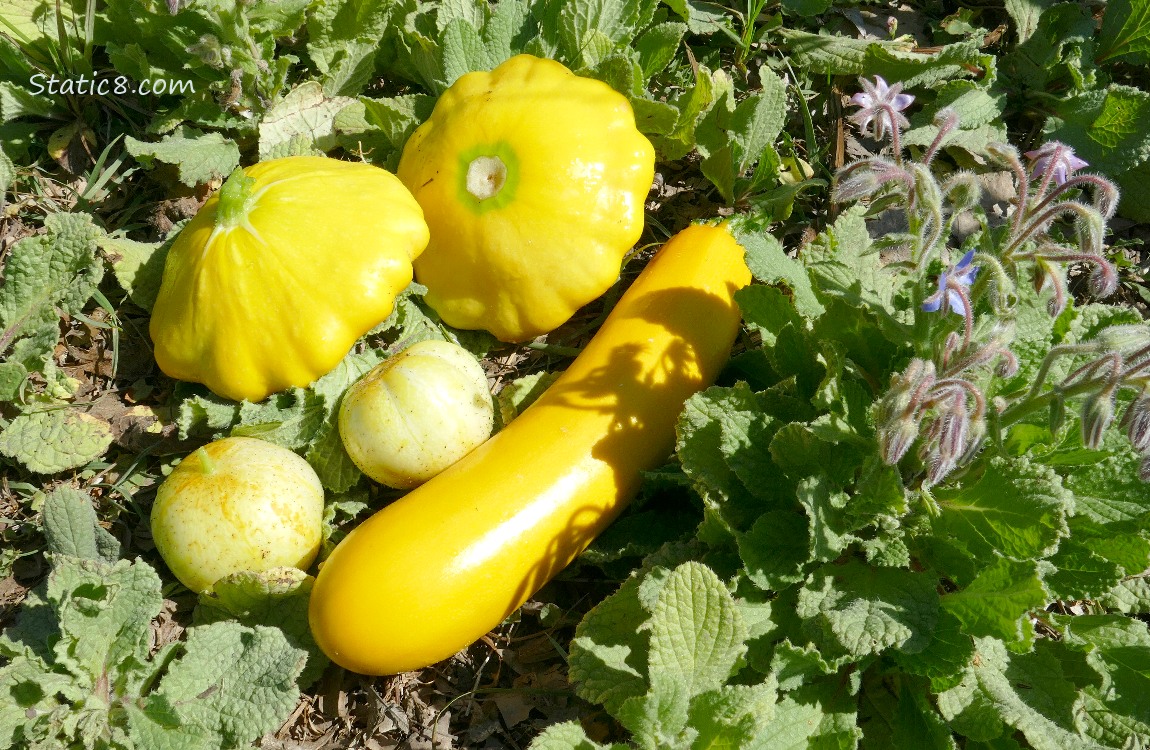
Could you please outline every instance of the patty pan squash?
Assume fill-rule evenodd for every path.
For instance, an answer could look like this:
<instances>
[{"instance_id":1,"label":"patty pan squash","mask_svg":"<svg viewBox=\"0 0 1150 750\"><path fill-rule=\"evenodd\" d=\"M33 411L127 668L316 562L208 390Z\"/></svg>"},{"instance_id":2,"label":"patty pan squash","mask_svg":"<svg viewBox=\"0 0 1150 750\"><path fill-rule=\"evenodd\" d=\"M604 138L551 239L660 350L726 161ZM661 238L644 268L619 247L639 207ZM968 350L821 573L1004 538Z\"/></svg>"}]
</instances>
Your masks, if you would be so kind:
<instances>
[{"instance_id":1,"label":"patty pan squash","mask_svg":"<svg viewBox=\"0 0 1150 750\"><path fill-rule=\"evenodd\" d=\"M397 294L413 280L412 260L425 248L429 235L420 207L395 175L374 166L315 156L294 156L263 162L234 172L178 235L167 257L161 287L149 324L157 362L165 373L175 378L203 383L222 397L255 401L291 386L305 386L334 368L358 338L389 316Z\"/></svg>"},{"instance_id":2,"label":"patty pan squash","mask_svg":"<svg viewBox=\"0 0 1150 750\"><path fill-rule=\"evenodd\" d=\"M430 340L416 343L375 367L346 391L340 405L338 423L342 443L355 464L373 480L393 488L412 488L430 479L487 440L494 426L494 403L483 367L468 350L447 341Z\"/></svg>"},{"instance_id":3,"label":"patty pan squash","mask_svg":"<svg viewBox=\"0 0 1150 750\"><path fill-rule=\"evenodd\" d=\"M205 445L185 457L158 489L149 520L156 548L177 579L194 592L209 591L217 580L229 574L245 571L265 571L279 567L308 568L318 554L323 530L324 493L320 480L307 461L284 447L249 437L227 437Z\"/></svg>"},{"instance_id":4,"label":"patty pan squash","mask_svg":"<svg viewBox=\"0 0 1150 750\"><path fill-rule=\"evenodd\" d=\"M628 99L601 81L579 77L556 61L518 54L489 72L471 72L461 77L439 98L429 119L413 132L403 151L397 173L422 206L432 235L426 252L415 262L415 278L429 289L425 299L448 324L463 329L487 329L502 341L526 341L560 326L580 307L600 296L617 280L622 259L639 239L644 223L644 201L654 177L654 148L637 129Z\"/></svg>"}]
</instances>

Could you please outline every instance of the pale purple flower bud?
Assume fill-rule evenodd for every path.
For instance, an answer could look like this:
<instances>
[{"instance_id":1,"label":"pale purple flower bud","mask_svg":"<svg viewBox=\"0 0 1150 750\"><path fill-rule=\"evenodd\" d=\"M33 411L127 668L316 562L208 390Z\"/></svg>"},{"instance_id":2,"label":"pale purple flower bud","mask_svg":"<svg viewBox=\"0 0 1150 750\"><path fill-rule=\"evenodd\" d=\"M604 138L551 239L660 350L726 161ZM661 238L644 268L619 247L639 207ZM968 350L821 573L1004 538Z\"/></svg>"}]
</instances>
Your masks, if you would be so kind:
<instances>
[{"instance_id":1,"label":"pale purple flower bud","mask_svg":"<svg viewBox=\"0 0 1150 750\"><path fill-rule=\"evenodd\" d=\"M1095 263L1090 276L1089 284L1091 292L1097 297L1103 298L1112 294L1117 290L1118 282L1116 269L1109 261L1102 259Z\"/></svg>"},{"instance_id":2,"label":"pale purple flower bud","mask_svg":"<svg viewBox=\"0 0 1150 750\"><path fill-rule=\"evenodd\" d=\"M938 452L941 457L953 465L957 464L958 459L966 452L970 418L966 411L962 409L948 409L939 418L939 437Z\"/></svg>"},{"instance_id":3,"label":"pale purple flower bud","mask_svg":"<svg viewBox=\"0 0 1150 750\"><path fill-rule=\"evenodd\" d=\"M881 140L887 132L899 128L909 127L909 121L901 113L915 100L912 95L901 93L902 87L901 82L889 86L881 76L876 76L873 82L863 78L858 79L863 91L852 96L850 101L862 109L849 117L864 133L873 121L873 137Z\"/></svg>"},{"instance_id":4,"label":"pale purple flower bud","mask_svg":"<svg viewBox=\"0 0 1150 750\"><path fill-rule=\"evenodd\" d=\"M1101 446L1105 431L1113 421L1114 411L1113 394L1108 390L1090 395L1083 404L1081 419L1082 423L1082 437L1084 445L1088 448L1094 450Z\"/></svg>"},{"instance_id":5,"label":"pale purple flower bud","mask_svg":"<svg viewBox=\"0 0 1150 750\"><path fill-rule=\"evenodd\" d=\"M1057 141L1051 141L1036 150L1026 152L1025 155L1033 161L1033 174L1035 178L1039 177L1052 179L1055 184L1062 185L1074 172L1089 166L1087 162L1076 156L1072 148Z\"/></svg>"},{"instance_id":6,"label":"pale purple flower bud","mask_svg":"<svg viewBox=\"0 0 1150 750\"><path fill-rule=\"evenodd\" d=\"M884 462L888 465L896 465L905 455L918 436L919 430L917 421L910 419L903 419L892 423L880 429L878 434L880 454Z\"/></svg>"},{"instance_id":7,"label":"pale purple flower bud","mask_svg":"<svg viewBox=\"0 0 1150 750\"><path fill-rule=\"evenodd\" d=\"M987 432L987 427L984 419L971 420L967 437L967 446L964 452L958 461L959 465L965 465L974 459L982 448Z\"/></svg>"},{"instance_id":8,"label":"pale purple flower bud","mask_svg":"<svg viewBox=\"0 0 1150 750\"><path fill-rule=\"evenodd\" d=\"M1000 352L1000 359L996 368L996 374L1002 378L1010 378L1017 374L1019 367L1019 360L1013 352L1008 349L1002 349Z\"/></svg>"},{"instance_id":9,"label":"pale purple flower bud","mask_svg":"<svg viewBox=\"0 0 1150 750\"><path fill-rule=\"evenodd\" d=\"M1146 452L1150 447L1150 397L1141 397L1132 402L1123 414L1122 423L1126 429L1128 438L1134 447L1140 452Z\"/></svg>"}]
</instances>

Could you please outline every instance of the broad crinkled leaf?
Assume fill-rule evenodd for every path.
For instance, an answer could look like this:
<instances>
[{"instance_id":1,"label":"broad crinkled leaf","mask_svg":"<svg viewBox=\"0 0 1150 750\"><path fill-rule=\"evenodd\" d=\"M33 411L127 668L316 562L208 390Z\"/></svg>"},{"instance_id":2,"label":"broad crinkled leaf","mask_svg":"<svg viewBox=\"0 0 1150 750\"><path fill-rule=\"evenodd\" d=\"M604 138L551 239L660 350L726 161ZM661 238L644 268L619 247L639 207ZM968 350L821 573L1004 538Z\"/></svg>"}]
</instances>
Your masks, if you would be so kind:
<instances>
[{"instance_id":1,"label":"broad crinkled leaf","mask_svg":"<svg viewBox=\"0 0 1150 750\"><path fill-rule=\"evenodd\" d=\"M755 279L766 284L784 283L792 292L794 308L804 317L814 318L822 314L824 308L812 288L811 280L803 263L786 255L780 242L771 235L749 229L736 223L733 228L736 239L746 250L747 263Z\"/></svg>"},{"instance_id":2,"label":"broad crinkled leaf","mask_svg":"<svg viewBox=\"0 0 1150 750\"><path fill-rule=\"evenodd\" d=\"M978 482L956 489L938 490L936 496L941 513L933 520L936 536L958 540L977 559L987 559L996 553L1012 559L1025 560L1046 557L1054 551L1060 538L1067 534L1066 516L1074 511L1074 498L1054 471L1024 458L1012 459L997 457L991 459Z\"/></svg>"},{"instance_id":3,"label":"broad crinkled leaf","mask_svg":"<svg viewBox=\"0 0 1150 750\"><path fill-rule=\"evenodd\" d=\"M578 695L586 700L604 705L614 715L628 698L641 695L647 690L648 635L640 629L650 616L638 599L639 577L633 577L626 580L619 590L589 611L577 628L571 646L569 659L570 677Z\"/></svg>"},{"instance_id":4,"label":"broad crinkled leaf","mask_svg":"<svg viewBox=\"0 0 1150 750\"><path fill-rule=\"evenodd\" d=\"M958 591L947 594L941 598L942 606L960 621L966 633L975 637L992 636L1013 644L1028 641L1033 628L1027 616L1030 612L1041 610L1047 602L1048 596L1038 576L1037 566L1033 561L1019 562L998 558L986 566L967 587Z\"/></svg>"},{"instance_id":5,"label":"broad crinkled leaf","mask_svg":"<svg viewBox=\"0 0 1150 750\"><path fill-rule=\"evenodd\" d=\"M1150 515L1150 495L1146 491L1146 485L1138 479L1139 456L1133 451L1128 450L1101 457L1088 465L1069 472L1064 476L1063 484L1074 496L1077 513L1098 524L1141 521Z\"/></svg>"},{"instance_id":6,"label":"broad crinkled leaf","mask_svg":"<svg viewBox=\"0 0 1150 750\"><path fill-rule=\"evenodd\" d=\"M976 655L968 665L961 683L937 696L939 710L955 729L975 740L989 741L1001 735L1007 725L1020 731L1034 750L1104 750L1102 745L1065 726L1069 686L1060 679L1057 661L1048 655L1026 656L1010 655L1002 642L992 638L977 638ZM1029 701L1046 700L1040 709ZM1032 694L1035 687L1042 689L1042 695ZM1056 722L1049 715L1056 715L1063 723Z\"/></svg>"},{"instance_id":7,"label":"broad crinkled leaf","mask_svg":"<svg viewBox=\"0 0 1150 750\"><path fill-rule=\"evenodd\" d=\"M118 676L142 665L147 658L151 622L162 608L161 582L155 571L146 564L124 560L111 564L102 561L58 556L53 559L53 569L48 579L45 598L55 610L61 637L54 645L55 660L85 684L92 685L103 675L114 683Z\"/></svg>"},{"instance_id":8,"label":"broad crinkled leaf","mask_svg":"<svg viewBox=\"0 0 1150 750\"><path fill-rule=\"evenodd\" d=\"M147 168L152 168L155 162L176 165L181 182L190 187L225 178L239 166L240 154L238 144L217 132L201 133L188 128L181 132L171 134L156 142L141 141L129 136L124 139L125 150Z\"/></svg>"},{"instance_id":9,"label":"broad crinkled leaf","mask_svg":"<svg viewBox=\"0 0 1150 750\"><path fill-rule=\"evenodd\" d=\"M527 750L626 750L627 746L615 744L608 746L594 742L588 738L584 729L575 720L549 726L533 739Z\"/></svg>"},{"instance_id":10,"label":"broad crinkled leaf","mask_svg":"<svg viewBox=\"0 0 1150 750\"><path fill-rule=\"evenodd\" d=\"M259 154L261 161L281 155L279 151L296 139L300 139L310 147L324 152L336 146L336 135L335 120L338 113L356 100L347 97L326 95L321 85L315 81L307 81L294 88L265 112L259 124Z\"/></svg>"},{"instance_id":11,"label":"broad crinkled leaf","mask_svg":"<svg viewBox=\"0 0 1150 750\"><path fill-rule=\"evenodd\" d=\"M198 625L234 619L247 627L270 626L281 631L290 645L306 651L308 662L298 681L301 688L306 688L317 680L329 662L312 637L308 621L308 605L314 578L295 568L274 568L266 571L233 573L217 580L210 591L199 595L199 604L194 611L193 622Z\"/></svg>"},{"instance_id":12,"label":"broad crinkled leaf","mask_svg":"<svg viewBox=\"0 0 1150 750\"><path fill-rule=\"evenodd\" d=\"M684 686L689 697L719 688L730 675L739 657L745 649L746 628L729 592L712 570L698 563L686 563L673 571L665 582L650 621L650 651L649 664L651 688L654 692L676 685Z\"/></svg>"},{"instance_id":13,"label":"broad crinkled leaf","mask_svg":"<svg viewBox=\"0 0 1150 750\"><path fill-rule=\"evenodd\" d=\"M105 233L94 224L89 214L53 213L44 219L47 234L22 239L13 246L4 264L4 279L0 291L0 357L19 362L29 370L39 370L53 349L58 336L58 310L69 314L81 312L103 277L103 264L96 254L96 243ZM8 354L14 341L17 347Z\"/></svg>"},{"instance_id":14,"label":"broad crinkled leaf","mask_svg":"<svg viewBox=\"0 0 1150 750\"><path fill-rule=\"evenodd\" d=\"M1130 62L1145 64L1150 61L1150 4L1145 0L1110 0L1107 4L1098 43L1099 47L1098 60L1105 61L1126 58Z\"/></svg>"},{"instance_id":15,"label":"broad crinkled leaf","mask_svg":"<svg viewBox=\"0 0 1150 750\"><path fill-rule=\"evenodd\" d=\"M867 52L872 45L882 48L907 51L915 47L912 37L901 37L895 40L885 41L819 34L795 29L781 28L777 32L790 52L791 62L813 72L837 75L862 75L865 71Z\"/></svg>"},{"instance_id":16,"label":"broad crinkled leaf","mask_svg":"<svg viewBox=\"0 0 1150 750\"><path fill-rule=\"evenodd\" d=\"M103 455L112 442L114 434L108 422L69 406L59 406L17 415L0 433L0 453L16 460L35 473L52 474L83 466Z\"/></svg>"},{"instance_id":17,"label":"broad crinkled leaf","mask_svg":"<svg viewBox=\"0 0 1150 750\"><path fill-rule=\"evenodd\" d=\"M894 647L908 654L923 650L929 643L938 617L939 599L936 589L937 581L932 575L899 569L877 567L851 562L845 565L825 566L813 574L799 595L798 614L840 648L859 659Z\"/></svg>"},{"instance_id":18,"label":"broad crinkled leaf","mask_svg":"<svg viewBox=\"0 0 1150 750\"><path fill-rule=\"evenodd\" d=\"M278 629L266 627L249 628L231 620L189 628L183 654L172 663L149 698L145 709L166 706L185 723L219 737L225 746L242 746L279 727L297 703L300 691L295 683L303 668L306 656L304 652L290 645Z\"/></svg>"},{"instance_id":19,"label":"broad crinkled leaf","mask_svg":"<svg viewBox=\"0 0 1150 750\"><path fill-rule=\"evenodd\" d=\"M375 59L380 39L387 29L395 2L391 0L324 0L312 4L307 23L307 53L322 74L324 91L330 95L355 95L367 85L375 71Z\"/></svg>"},{"instance_id":20,"label":"broad crinkled leaf","mask_svg":"<svg viewBox=\"0 0 1150 750\"><path fill-rule=\"evenodd\" d=\"M1146 162L1150 157L1150 92L1128 86L1113 84L1107 88L1090 90L1060 103L1055 115L1048 120L1045 129L1045 138L1061 141L1073 147L1077 155L1087 161L1093 170L1108 174L1119 174Z\"/></svg>"},{"instance_id":21,"label":"broad crinkled leaf","mask_svg":"<svg viewBox=\"0 0 1150 750\"><path fill-rule=\"evenodd\" d=\"M167 253L178 234L178 230L174 229L163 242L155 243L140 242L119 237L106 237L99 240L100 247L111 263L113 272L120 285L128 294L133 303L145 310L150 311L159 293Z\"/></svg>"},{"instance_id":22,"label":"broad crinkled leaf","mask_svg":"<svg viewBox=\"0 0 1150 750\"><path fill-rule=\"evenodd\" d=\"M885 267L878 251L873 248L861 208L854 207L841 214L832 225L804 250L804 261L822 296L839 298L849 305L866 307L885 326L896 330L895 340L903 340L902 324L893 300L898 290L898 277Z\"/></svg>"},{"instance_id":23,"label":"broad crinkled leaf","mask_svg":"<svg viewBox=\"0 0 1150 750\"><path fill-rule=\"evenodd\" d=\"M54 554L86 559L101 560L111 563L116 561L120 554L120 543L114 536L100 526L90 495L68 485L61 485L46 496L42 510L44 531L49 551Z\"/></svg>"},{"instance_id":24,"label":"broad crinkled leaf","mask_svg":"<svg viewBox=\"0 0 1150 750\"><path fill-rule=\"evenodd\" d=\"M748 532L738 536L738 549L749 579L757 586L765 590L777 590L803 580L805 567L810 555L810 538L809 519L799 512L782 510L773 510L761 515Z\"/></svg>"},{"instance_id":25,"label":"broad crinkled leaf","mask_svg":"<svg viewBox=\"0 0 1150 750\"><path fill-rule=\"evenodd\" d=\"M677 454L685 472L705 502L732 528L747 528L762 511L763 499L773 497L780 489L780 483L764 481L776 473L772 467L770 454L764 450L778 425L760 409L755 396L744 383L732 388L712 387L689 398L677 423Z\"/></svg>"}]
</instances>

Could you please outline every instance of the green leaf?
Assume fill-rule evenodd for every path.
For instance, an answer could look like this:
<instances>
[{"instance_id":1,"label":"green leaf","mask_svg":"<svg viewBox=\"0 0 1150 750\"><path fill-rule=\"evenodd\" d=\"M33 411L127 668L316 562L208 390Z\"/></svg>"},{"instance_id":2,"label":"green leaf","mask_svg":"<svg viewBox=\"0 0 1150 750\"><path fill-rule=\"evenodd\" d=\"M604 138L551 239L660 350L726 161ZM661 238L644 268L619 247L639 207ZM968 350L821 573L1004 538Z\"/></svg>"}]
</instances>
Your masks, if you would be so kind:
<instances>
[{"instance_id":1,"label":"green leaf","mask_svg":"<svg viewBox=\"0 0 1150 750\"><path fill-rule=\"evenodd\" d=\"M779 35L790 52L792 64L798 65L815 73L837 75L860 75L867 71L867 53L870 48L907 51L915 47L912 37L903 37L889 41L878 41L813 33L796 29L780 28L775 33ZM892 84L900 79L888 79Z\"/></svg>"},{"instance_id":2,"label":"green leaf","mask_svg":"<svg viewBox=\"0 0 1150 750\"><path fill-rule=\"evenodd\" d=\"M811 532L808 519L802 514L790 511L773 510L761 515L748 532L738 536L738 549L749 579L757 586L765 590L778 590L800 581L805 577L804 569L810 556L810 545Z\"/></svg>"},{"instance_id":3,"label":"green leaf","mask_svg":"<svg viewBox=\"0 0 1150 750\"><path fill-rule=\"evenodd\" d=\"M1048 596L1038 576L1037 565L1033 561L1019 562L999 558L986 566L966 588L942 596L942 607L961 621L964 632L976 637L993 636L1012 644L1027 641L1032 628L1027 616L1030 612L1045 607Z\"/></svg>"},{"instance_id":4,"label":"green leaf","mask_svg":"<svg viewBox=\"0 0 1150 750\"><path fill-rule=\"evenodd\" d=\"M808 517L810 559L825 562L837 558L856 538L853 526L844 510L850 498L845 492L837 491L825 476L814 476L801 480L798 489L798 500Z\"/></svg>"},{"instance_id":5,"label":"green leaf","mask_svg":"<svg viewBox=\"0 0 1150 750\"><path fill-rule=\"evenodd\" d=\"M0 362L0 402L13 401L19 397L21 387L27 378L29 373L22 363L13 361L14 362Z\"/></svg>"},{"instance_id":6,"label":"green leaf","mask_svg":"<svg viewBox=\"0 0 1150 750\"><path fill-rule=\"evenodd\" d=\"M1101 745L1051 719L1070 708L1064 704L1071 688L1066 684L1055 660L1048 654L1033 656L1010 655L1002 642L992 638L977 638L976 655L967 666L961 683L939 694L937 700L940 712L951 724L952 728L973 740L988 742L1001 736L1008 725L1019 731L1034 750L1065 750L1071 748L1102 750ZM1030 702L1037 698L1047 702L1038 708ZM1042 695L1031 695L1036 687L1042 689Z\"/></svg>"},{"instance_id":7,"label":"green leaf","mask_svg":"<svg viewBox=\"0 0 1150 750\"><path fill-rule=\"evenodd\" d=\"M1044 11L1053 4L1053 0L1005 0L1005 8L1014 23L1018 44L1023 44L1028 40L1038 27L1039 20Z\"/></svg>"},{"instance_id":8,"label":"green leaf","mask_svg":"<svg viewBox=\"0 0 1150 750\"><path fill-rule=\"evenodd\" d=\"M13 349L5 358L11 362L18 362L30 371L41 369L58 339L58 311L68 314L79 313L92 295L103 277L103 264L96 254L96 242L105 233L92 223L92 215L55 213L44 219L47 234L22 239L13 246L5 263L3 284L0 288L0 356Z\"/></svg>"},{"instance_id":9,"label":"green leaf","mask_svg":"<svg viewBox=\"0 0 1150 750\"><path fill-rule=\"evenodd\" d=\"M265 733L278 728L296 705L300 694L295 682L304 667L305 652L291 646L278 629L266 627L249 628L231 620L188 628L183 655L170 665L156 689L148 698L145 710L165 708L185 723L220 738L222 745L236 747L246 745Z\"/></svg>"},{"instance_id":10,"label":"green leaf","mask_svg":"<svg viewBox=\"0 0 1150 750\"><path fill-rule=\"evenodd\" d=\"M201 625L233 619L248 627L261 626L274 627L281 631L289 644L307 653L307 664L298 680L299 686L305 689L318 679L329 662L312 637L308 622L308 605L314 578L295 568L276 568L267 571L233 573L218 580L210 591L199 595L199 604L194 613L194 624Z\"/></svg>"},{"instance_id":11,"label":"green leaf","mask_svg":"<svg viewBox=\"0 0 1150 750\"><path fill-rule=\"evenodd\" d=\"M14 183L16 178L16 168L10 157L0 147L0 210L2 210L5 204L4 200L5 194Z\"/></svg>"},{"instance_id":12,"label":"green leaf","mask_svg":"<svg viewBox=\"0 0 1150 750\"><path fill-rule=\"evenodd\" d=\"M1125 522L1138 522L1150 515L1150 498L1145 490L1145 484L1138 479L1139 456L1131 450L1098 457L1087 465L1065 473L1063 480L1064 487L1074 494L1075 509L1078 514L1098 524L1107 524Z\"/></svg>"},{"instance_id":13,"label":"green leaf","mask_svg":"<svg viewBox=\"0 0 1150 750\"><path fill-rule=\"evenodd\" d=\"M1055 116L1048 119L1044 131L1047 139L1061 141L1073 147L1078 155L1089 163L1092 169L1108 174L1119 174L1146 162L1150 157L1150 93L1136 88L1114 84L1107 88L1088 91L1059 103Z\"/></svg>"},{"instance_id":14,"label":"green leaf","mask_svg":"<svg viewBox=\"0 0 1150 750\"><path fill-rule=\"evenodd\" d=\"M718 689L697 696L691 703L688 724L697 734L691 747L719 749L746 747L774 718L777 695L773 679L768 678L765 682L753 685L725 685Z\"/></svg>"},{"instance_id":15,"label":"green leaf","mask_svg":"<svg viewBox=\"0 0 1150 750\"><path fill-rule=\"evenodd\" d=\"M827 11L831 4L831 0L783 0L782 7L785 12L802 17L810 17L819 15Z\"/></svg>"},{"instance_id":16,"label":"green leaf","mask_svg":"<svg viewBox=\"0 0 1150 750\"><path fill-rule=\"evenodd\" d=\"M142 141L127 135L124 142L125 150L146 168L154 168L156 162L175 165L179 180L190 188L226 177L239 165L240 155L238 144L217 132L201 133L190 128L186 128L180 132L169 135L157 142Z\"/></svg>"},{"instance_id":17,"label":"green leaf","mask_svg":"<svg viewBox=\"0 0 1150 750\"><path fill-rule=\"evenodd\" d=\"M191 436L208 437L216 438L224 436L224 432L236 424L239 418L239 403L222 398L210 393L193 395L181 401L178 407L175 422L179 430L179 439L184 440Z\"/></svg>"},{"instance_id":18,"label":"green leaf","mask_svg":"<svg viewBox=\"0 0 1150 750\"><path fill-rule=\"evenodd\" d=\"M56 660L93 685L103 676L113 685L132 678L129 674L140 669L147 655L152 621L162 608L161 583L155 571L145 564L120 560L112 566L102 561L59 557L53 560L53 573L48 582L47 597L58 613L61 639L54 647Z\"/></svg>"},{"instance_id":19,"label":"green leaf","mask_svg":"<svg viewBox=\"0 0 1150 750\"><path fill-rule=\"evenodd\" d=\"M1145 0L1112 0L1107 3L1098 44L1099 48L1097 59L1101 63L1124 57L1128 58L1127 62L1146 64L1150 59L1150 3Z\"/></svg>"},{"instance_id":20,"label":"green leaf","mask_svg":"<svg viewBox=\"0 0 1150 750\"><path fill-rule=\"evenodd\" d=\"M310 445L324 426L326 417L331 413L325 406L323 397L311 390L293 388L286 391L274 394L264 401L254 403L245 401L241 403L238 412L239 424L233 427L230 434L234 436L256 437L292 450L298 450Z\"/></svg>"},{"instance_id":21,"label":"green leaf","mask_svg":"<svg viewBox=\"0 0 1150 750\"><path fill-rule=\"evenodd\" d=\"M1135 168L1116 176L1116 180L1121 190L1121 199L1119 205L1119 214L1135 221L1145 223L1150 223L1150 160Z\"/></svg>"},{"instance_id":22,"label":"green leaf","mask_svg":"<svg viewBox=\"0 0 1150 750\"><path fill-rule=\"evenodd\" d=\"M655 25L646 30L636 41L635 46L639 56L639 62L644 78L648 79L664 70L674 58L681 40L688 28L685 24L674 22L663 22Z\"/></svg>"},{"instance_id":23,"label":"green leaf","mask_svg":"<svg viewBox=\"0 0 1150 750\"><path fill-rule=\"evenodd\" d=\"M931 575L893 568L874 567L853 561L844 565L826 566L815 572L799 594L797 614L819 630L837 646L857 659L895 647L906 654L921 651L929 644L938 616L939 598L936 590L937 580Z\"/></svg>"},{"instance_id":24,"label":"green leaf","mask_svg":"<svg viewBox=\"0 0 1150 750\"><path fill-rule=\"evenodd\" d=\"M1122 569L1117 564L1096 554L1088 547L1072 538L1061 543L1056 554L1050 557L1051 564L1055 566L1055 570L1044 575L1044 581L1053 598L1068 601L1091 600L1100 598L1122 579Z\"/></svg>"},{"instance_id":25,"label":"green leaf","mask_svg":"<svg viewBox=\"0 0 1150 750\"><path fill-rule=\"evenodd\" d=\"M114 436L111 426L104 420L71 407L62 406L18 414L0 433L0 453L21 463L35 473L52 474L83 466L103 455L111 444Z\"/></svg>"},{"instance_id":26,"label":"green leaf","mask_svg":"<svg viewBox=\"0 0 1150 750\"><path fill-rule=\"evenodd\" d=\"M360 92L370 82L375 70L375 58L381 38L387 30L396 3L391 0L326 0L311 4L307 25L307 53L323 76L322 81L324 92L330 95L353 95Z\"/></svg>"},{"instance_id":27,"label":"green leaf","mask_svg":"<svg viewBox=\"0 0 1150 750\"><path fill-rule=\"evenodd\" d=\"M647 689L647 674L648 636L641 628L650 616L639 602L640 577L632 576L613 594L590 610L579 624L571 643L569 662L569 677L580 697L591 702L604 705L608 712L616 714L627 699L644 694Z\"/></svg>"},{"instance_id":28,"label":"green leaf","mask_svg":"<svg viewBox=\"0 0 1150 750\"><path fill-rule=\"evenodd\" d=\"M444 77L448 85L452 84L460 77L469 72L493 68L488 59L485 46L476 28L466 18L454 18L445 28L443 32L442 49Z\"/></svg>"},{"instance_id":29,"label":"green leaf","mask_svg":"<svg viewBox=\"0 0 1150 750\"><path fill-rule=\"evenodd\" d=\"M745 649L747 630L729 592L713 571L701 564L692 562L679 566L667 577L649 623L650 637L649 671L652 691L671 690L682 686L690 697L718 689L728 678Z\"/></svg>"},{"instance_id":30,"label":"green leaf","mask_svg":"<svg viewBox=\"0 0 1150 750\"><path fill-rule=\"evenodd\" d=\"M575 720L549 726L536 736L529 746L527 750L626 750L627 746L616 744L607 746L594 742L588 738L583 728Z\"/></svg>"},{"instance_id":31,"label":"green leaf","mask_svg":"<svg viewBox=\"0 0 1150 750\"><path fill-rule=\"evenodd\" d=\"M276 102L265 112L258 126L260 159L264 160L287 154L282 152L294 142L305 144L305 148L325 152L337 146L335 120L340 111L356 100L340 96L330 97L326 95L322 86L317 81L307 81L297 86Z\"/></svg>"},{"instance_id":32,"label":"green leaf","mask_svg":"<svg viewBox=\"0 0 1150 750\"><path fill-rule=\"evenodd\" d=\"M744 223L732 222L732 230L737 240L746 250L747 263L756 280L768 284L783 283L792 291L794 308L804 317L815 318L822 314L824 309L814 292L810 279L802 262L787 256L780 242L773 236L753 229Z\"/></svg>"},{"instance_id":33,"label":"green leaf","mask_svg":"<svg viewBox=\"0 0 1150 750\"><path fill-rule=\"evenodd\" d=\"M874 314L886 330L891 331L892 340L905 341L904 324L894 303L895 297L900 290L900 278L886 268L877 249L873 248L864 217L865 209L855 206L841 214L829 228L804 249L804 260L813 280L823 297L839 297L847 305L864 307Z\"/></svg>"},{"instance_id":34,"label":"green leaf","mask_svg":"<svg viewBox=\"0 0 1150 750\"><path fill-rule=\"evenodd\" d=\"M113 272L120 285L128 294L131 301L146 311L151 311L159 292L167 254L178 235L179 230L174 228L162 243L145 243L118 237L104 237L99 240L99 246L112 265Z\"/></svg>"},{"instance_id":35,"label":"green leaf","mask_svg":"<svg viewBox=\"0 0 1150 750\"><path fill-rule=\"evenodd\" d=\"M957 540L976 558L987 559L996 553L1012 559L1023 560L1046 557L1054 551L1060 538L1067 534L1066 517L1074 508L1074 496L1062 486L1059 476L1050 469L1022 458L1014 459L993 457L983 475L973 484L952 490L939 490L936 496L941 512L933 521L936 536Z\"/></svg>"},{"instance_id":36,"label":"green leaf","mask_svg":"<svg viewBox=\"0 0 1150 750\"><path fill-rule=\"evenodd\" d=\"M785 482L766 483L762 479L775 473L770 454L765 450L779 425L763 411L756 397L744 382L731 388L712 387L691 397L685 404L677 425L677 453L684 471L706 504L732 529L745 529L762 513L762 502L786 498L789 493L789 484Z\"/></svg>"},{"instance_id":37,"label":"green leaf","mask_svg":"<svg viewBox=\"0 0 1150 750\"><path fill-rule=\"evenodd\" d=\"M53 97L43 95L43 91L35 92L6 81L0 81L0 124L4 124L19 118L33 118L42 119L54 117L55 102Z\"/></svg>"},{"instance_id":38,"label":"green leaf","mask_svg":"<svg viewBox=\"0 0 1150 750\"><path fill-rule=\"evenodd\" d=\"M46 495L42 511L45 535L49 552L55 554L114 563L120 556L120 543L114 536L100 526L90 495L67 485L63 485Z\"/></svg>"},{"instance_id":39,"label":"green leaf","mask_svg":"<svg viewBox=\"0 0 1150 750\"><path fill-rule=\"evenodd\" d=\"M330 492L339 493L346 492L359 482L363 474L347 453L335 423L329 420L319 430L307 452L305 458L316 472L324 488Z\"/></svg>"}]
</instances>

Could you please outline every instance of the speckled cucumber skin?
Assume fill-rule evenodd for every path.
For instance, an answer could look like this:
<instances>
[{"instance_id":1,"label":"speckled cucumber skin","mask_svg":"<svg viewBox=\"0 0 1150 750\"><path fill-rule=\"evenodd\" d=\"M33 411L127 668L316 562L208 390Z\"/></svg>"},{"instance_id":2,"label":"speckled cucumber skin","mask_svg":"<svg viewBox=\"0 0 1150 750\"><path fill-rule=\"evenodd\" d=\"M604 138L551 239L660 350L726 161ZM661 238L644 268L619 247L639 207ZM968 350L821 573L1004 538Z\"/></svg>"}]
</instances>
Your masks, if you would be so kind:
<instances>
[{"instance_id":1,"label":"speckled cucumber skin","mask_svg":"<svg viewBox=\"0 0 1150 750\"><path fill-rule=\"evenodd\" d=\"M261 440L244 437L228 437L203 446L185 458L159 488L150 518L154 543L173 574L188 588L197 592L209 591L216 580L228 574L241 571L262 571L277 567L309 568L318 553L322 535L323 488L315 472L305 460L289 450Z\"/></svg>"}]
</instances>

